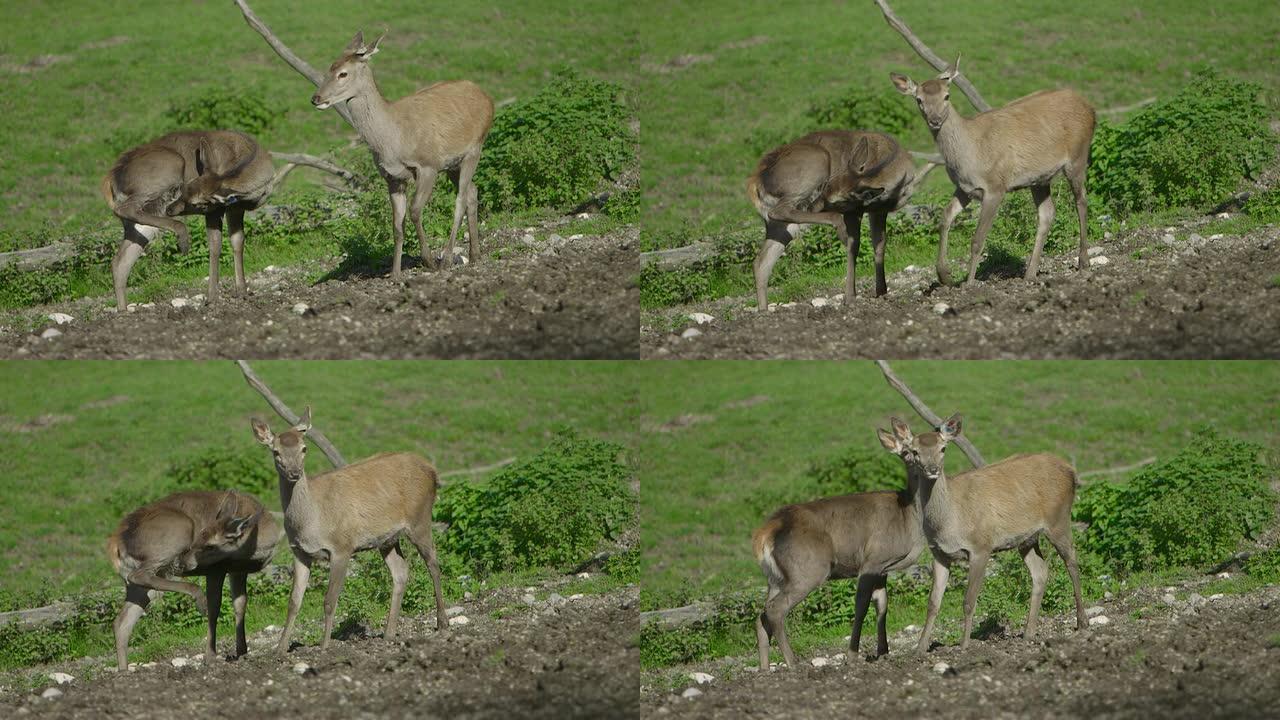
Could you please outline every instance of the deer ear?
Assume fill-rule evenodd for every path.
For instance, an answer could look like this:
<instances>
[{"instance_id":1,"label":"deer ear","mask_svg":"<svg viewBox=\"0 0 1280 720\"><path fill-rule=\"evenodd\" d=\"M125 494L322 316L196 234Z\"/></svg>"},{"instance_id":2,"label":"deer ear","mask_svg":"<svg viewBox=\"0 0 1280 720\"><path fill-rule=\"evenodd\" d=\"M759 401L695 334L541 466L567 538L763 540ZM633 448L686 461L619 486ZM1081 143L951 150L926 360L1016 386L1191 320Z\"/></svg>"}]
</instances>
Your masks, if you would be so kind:
<instances>
[{"instance_id":1,"label":"deer ear","mask_svg":"<svg viewBox=\"0 0 1280 720\"><path fill-rule=\"evenodd\" d=\"M949 83L953 78L959 74L958 65L960 60L960 56L958 53L956 60L952 63L937 76L939 79Z\"/></svg>"},{"instance_id":2,"label":"deer ear","mask_svg":"<svg viewBox=\"0 0 1280 720\"><path fill-rule=\"evenodd\" d=\"M263 445L271 446L274 441L274 436L269 427L266 423L256 418L252 418L251 423L254 436Z\"/></svg>"},{"instance_id":3,"label":"deer ear","mask_svg":"<svg viewBox=\"0 0 1280 720\"><path fill-rule=\"evenodd\" d=\"M894 434L888 431L881 429L877 429L877 436L882 446L891 453L899 454L903 448L902 444Z\"/></svg>"},{"instance_id":4,"label":"deer ear","mask_svg":"<svg viewBox=\"0 0 1280 720\"><path fill-rule=\"evenodd\" d=\"M356 33L349 45L345 48L345 52L355 54L359 52L364 46L362 30Z\"/></svg>"},{"instance_id":5,"label":"deer ear","mask_svg":"<svg viewBox=\"0 0 1280 720\"><path fill-rule=\"evenodd\" d=\"M866 136L862 136L856 146L851 157L851 163L856 169L857 174L863 174L869 164L871 152L869 143Z\"/></svg>"},{"instance_id":6,"label":"deer ear","mask_svg":"<svg viewBox=\"0 0 1280 720\"><path fill-rule=\"evenodd\" d=\"M293 426L293 429L304 434L311 428L311 410L310 405L306 406L303 414L298 423Z\"/></svg>"},{"instance_id":7,"label":"deer ear","mask_svg":"<svg viewBox=\"0 0 1280 720\"><path fill-rule=\"evenodd\" d=\"M248 516L238 517L231 520L225 527L224 534L227 539L237 539L242 536L255 516L249 514Z\"/></svg>"},{"instance_id":8,"label":"deer ear","mask_svg":"<svg viewBox=\"0 0 1280 720\"><path fill-rule=\"evenodd\" d=\"M960 435L962 431L962 417L958 412L946 420L939 429L939 432L945 440L949 441Z\"/></svg>"},{"instance_id":9,"label":"deer ear","mask_svg":"<svg viewBox=\"0 0 1280 720\"><path fill-rule=\"evenodd\" d=\"M890 73L891 80L896 89L901 93L907 95L914 95L917 88L916 84L908 77L897 73Z\"/></svg>"},{"instance_id":10,"label":"deer ear","mask_svg":"<svg viewBox=\"0 0 1280 720\"><path fill-rule=\"evenodd\" d=\"M913 439L913 435L910 430L907 424L901 420L895 417L891 417L890 419L893 430L896 437L903 442L909 442Z\"/></svg>"}]
</instances>

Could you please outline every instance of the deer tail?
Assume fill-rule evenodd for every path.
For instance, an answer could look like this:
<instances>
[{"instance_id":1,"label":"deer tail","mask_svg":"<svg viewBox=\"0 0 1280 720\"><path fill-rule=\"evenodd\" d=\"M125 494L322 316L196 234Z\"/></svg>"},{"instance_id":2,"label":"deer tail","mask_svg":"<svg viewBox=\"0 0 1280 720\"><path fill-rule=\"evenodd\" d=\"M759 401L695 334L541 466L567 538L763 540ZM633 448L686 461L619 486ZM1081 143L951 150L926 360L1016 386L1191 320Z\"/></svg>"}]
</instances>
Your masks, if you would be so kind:
<instances>
[{"instance_id":1,"label":"deer tail","mask_svg":"<svg viewBox=\"0 0 1280 720\"><path fill-rule=\"evenodd\" d=\"M754 554L763 571L771 582L784 580L784 576L773 555L774 542L776 534L783 528L783 520L777 516L771 518L754 532L752 537Z\"/></svg>"},{"instance_id":2,"label":"deer tail","mask_svg":"<svg viewBox=\"0 0 1280 720\"><path fill-rule=\"evenodd\" d=\"M117 573L121 571L123 556L123 551L120 532L118 531L108 538L106 547L108 558Z\"/></svg>"},{"instance_id":3,"label":"deer tail","mask_svg":"<svg viewBox=\"0 0 1280 720\"><path fill-rule=\"evenodd\" d=\"M100 190L108 205L113 211L115 208L115 202L114 189L112 180L113 170L104 175L100 183Z\"/></svg>"}]
</instances>

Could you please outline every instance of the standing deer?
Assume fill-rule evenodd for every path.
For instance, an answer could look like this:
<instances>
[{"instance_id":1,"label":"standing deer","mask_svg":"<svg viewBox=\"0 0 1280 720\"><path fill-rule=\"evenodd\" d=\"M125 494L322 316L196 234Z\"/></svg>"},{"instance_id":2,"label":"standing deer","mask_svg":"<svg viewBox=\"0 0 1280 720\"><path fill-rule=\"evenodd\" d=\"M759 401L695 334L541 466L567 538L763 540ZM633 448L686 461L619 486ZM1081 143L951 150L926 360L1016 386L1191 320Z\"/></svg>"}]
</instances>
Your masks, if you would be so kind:
<instances>
[{"instance_id":1,"label":"standing deer","mask_svg":"<svg viewBox=\"0 0 1280 720\"><path fill-rule=\"evenodd\" d=\"M406 534L425 560L434 585L437 631L447 627L438 561L432 535L432 510L438 487L437 470L423 457L410 453L381 454L314 477L308 477L305 470L306 445L304 436L311 426L311 413L308 405L299 423L276 436L264 422L252 419L254 437L271 450L278 474L286 534L295 557L293 583L285 625L278 648L281 653L288 652L291 633L308 583L312 562L327 558L331 570L324 602L325 617L322 649L327 648L332 632L335 613L350 559L356 551L379 549L389 569L393 583L385 636L393 638L410 567L400 549L399 538Z\"/></svg>"},{"instance_id":2,"label":"standing deer","mask_svg":"<svg viewBox=\"0 0 1280 720\"><path fill-rule=\"evenodd\" d=\"M113 624L118 668L126 670L128 645L134 625L160 591L175 591L191 595L201 613L207 616L208 628L205 657L212 662L216 655L216 632L221 606L223 581L229 574L236 622L236 656L248 652L244 622L247 599L247 573L259 571L269 563L281 534L279 526L256 498L241 492L186 491L174 494L140 508L126 516L108 540L107 551L110 562L126 584L126 600ZM206 588L203 594L195 583L170 579L172 576L206 575Z\"/></svg>"},{"instance_id":3,"label":"standing deer","mask_svg":"<svg viewBox=\"0 0 1280 720\"><path fill-rule=\"evenodd\" d=\"M117 310L126 311L127 278L134 264L162 228L175 232L182 253L190 249L190 234L185 224L172 216L204 214L210 255L208 297L211 302L218 299L222 220L225 213L231 241L237 290L245 291L243 264L243 213L257 207L271 193L274 168L269 153L248 135L235 131L176 131L123 153L101 183L101 190L110 208L122 220L124 236L111 265Z\"/></svg>"},{"instance_id":4,"label":"standing deer","mask_svg":"<svg viewBox=\"0 0 1280 720\"><path fill-rule=\"evenodd\" d=\"M796 667L796 659L786 636L785 619L790 610L821 584L830 579L857 577L857 590L849 653L850 662L859 652L862 626L871 599L875 601L877 613L877 656L888 653L886 622L888 573L903 570L915 563L925 546L918 509L914 499L917 483L910 473L905 491L863 492L781 507L753 534L753 549L769 585L764 610L755 622L761 671L769 669L769 638L776 637L789 667Z\"/></svg>"},{"instance_id":5,"label":"standing deer","mask_svg":"<svg viewBox=\"0 0 1280 720\"><path fill-rule=\"evenodd\" d=\"M458 189L449 241L442 258L443 268L453 267L453 249L464 212L468 218L469 260L479 261L478 230L478 198L473 179L482 146L494 119L493 100L471 81L440 81L398 101L388 102L377 87L368 60L378 52L383 33L370 47L365 44L360 31L332 65L310 102L321 111L337 103L348 102L353 124L369 147L388 188L393 212L394 257L391 278L400 281L408 182L411 178L416 184L411 210L424 264L433 265L421 216L429 202L439 171L446 171Z\"/></svg>"},{"instance_id":6,"label":"standing deer","mask_svg":"<svg viewBox=\"0 0 1280 720\"><path fill-rule=\"evenodd\" d=\"M1075 197L1080 233L1078 269L1087 268L1087 205L1085 183L1090 147L1096 123L1095 110L1081 95L1069 89L1037 92L968 119L954 110L949 101L949 84L958 73L958 59L936 77L918 86L908 77L892 72L890 78L899 92L914 97L943 158L956 191L942 216L937 272L940 282L950 284L950 274L947 262L947 240L952 222L973 197L981 202L979 222L971 243L968 281L974 281L985 241L1002 200L1007 192L1029 187L1039 217L1034 248L1024 273L1027 280L1035 278L1044 242L1056 214L1049 183L1060 172L1067 178Z\"/></svg>"},{"instance_id":7,"label":"standing deer","mask_svg":"<svg viewBox=\"0 0 1280 720\"><path fill-rule=\"evenodd\" d=\"M846 302L855 297L855 264L860 245L862 214L868 214L875 256L877 297L888 292L884 272L885 229L887 214L902 207L934 165L929 163L918 175L910 156L890 134L866 131L825 130L811 133L764 155L747 183L747 197L765 222L765 236L754 265L758 309L766 309L768 283L773 267L785 249L810 224L832 225L847 252Z\"/></svg>"},{"instance_id":8,"label":"standing deer","mask_svg":"<svg viewBox=\"0 0 1280 720\"><path fill-rule=\"evenodd\" d=\"M880 435L883 446L903 459L909 475L914 474L920 484L915 499L933 559L933 581L925 624L918 648L926 653L946 586L952 561L968 558L968 584L964 599L964 626L961 649L969 644L974 611L991 553L1017 548L1031 574L1032 588L1025 636L1033 637L1048 578L1048 565L1039 548L1039 535L1045 535L1064 561L1073 586L1078 630L1086 626L1077 561L1072 541L1071 510L1078 481L1074 468L1062 458L1051 454L1018 455L949 478L944 473L945 446L961 433L961 418L958 413L946 420L938 431L913 437L907 425L894 418L895 435Z\"/></svg>"}]
</instances>

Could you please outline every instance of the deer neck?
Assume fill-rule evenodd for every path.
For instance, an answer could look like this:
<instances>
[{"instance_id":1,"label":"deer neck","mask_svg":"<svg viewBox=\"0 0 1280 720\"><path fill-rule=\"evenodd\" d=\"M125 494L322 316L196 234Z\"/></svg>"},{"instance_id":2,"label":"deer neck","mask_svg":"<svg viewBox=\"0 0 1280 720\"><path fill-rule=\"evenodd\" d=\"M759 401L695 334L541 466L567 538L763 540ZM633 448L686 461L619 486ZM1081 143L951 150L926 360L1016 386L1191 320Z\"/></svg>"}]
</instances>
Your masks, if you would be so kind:
<instances>
[{"instance_id":1,"label":"deer neck","mask_svg":"<svg viewBox=\"0 0 1280 720\"><path fill-rule=\"evenodd\" d=\"M386 169L387 160L399 156L401 131L391 110L391 105L381 93L372 77L360 93L354 96L347 102L354 126L371 149L379 165Z\"/></svg>"},{"instance_id":2,"label":"deer neck","mask_svg":"<svg viewBox=\"0 0 1280 720\"><path fill-rule=\"evenodd\" d=\"M921 471L917 478L916 506L927 526L938 528L944 527L949 524L950 514L951 495L944 472L935 479L931 479Z\"/></svg>"},{"instance_id":3,"label":"deer neck","mask_svg":"<svg viewBox=\"0 0 1280 720\"><path fill-rule=\"evenodd\" d=\"M311 500L311 490L307 476L304 472L301 478L293 482L289 481L283 474L280 475L279 486L282 507L286 520L286 526L302 523L315 511L314 504Z\"/></svg>"},{"instance_id":4,"label":"deer neck","mask_svg":"<svg viewBox=\"0 0 1280 720\"><path fill-rule=\"evenodd\" d=\"M975 176L977 168L977 148L972 136L971 120L962 116L953 106L941 127L931 131L940 153L944 159L948 173L959 187L967 192L978 186Z\"/></svg>"}]
</instances>

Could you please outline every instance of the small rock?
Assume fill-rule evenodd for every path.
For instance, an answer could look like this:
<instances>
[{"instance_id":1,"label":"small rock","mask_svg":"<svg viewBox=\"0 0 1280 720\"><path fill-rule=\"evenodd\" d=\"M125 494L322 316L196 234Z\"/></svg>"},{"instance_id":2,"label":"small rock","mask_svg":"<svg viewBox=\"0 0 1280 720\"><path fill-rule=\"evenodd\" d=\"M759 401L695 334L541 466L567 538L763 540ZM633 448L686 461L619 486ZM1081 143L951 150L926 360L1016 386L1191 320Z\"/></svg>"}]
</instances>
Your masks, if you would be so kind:
<instances>
[{"instance_id":1,"label":"small rock","mask_svg":"<svg viewBox=\"0 0 1280 720\"><path fill-rule=\"evenodd\" d=\"M1216 575L1216 577L1220 579L1229 579L1231 576L1229 572L1222 572Z\"/></svg>"},{"instance_id":2,"label":"small rock","mask_svg":"<svg viewBox=\"0 0 1280 720\"><path fill-rule=\"evenodd\" d=\"M694 682L700 685L711 683L715 678L710 674L702 672L693 672L688 675Z\"/></svg>"},{"instance_id":3,"label":"small rock","mask_svg":"<svg viewBox=\"0 0 1280 720\"><path fill-rule=\"evenodd\" d=\"M1091 618L1100 615L1104 614L1104 608L1101 606L1093 606L1085 609L1085 616Z\"/></svg>"},{"instance_id":4,"label":"small rock","mask_svg":"<svg viewBox=\"0 0 1280 720\"><path fill-rule=\"evenodd\" d=\"M1163 244L1168 245L1172 245L1176 243L1176 237L1171 233L1167 233L1162 236L1161 240Z\"/></svg>"},{"instance_id":5,"label":"small rock","mask_svg":"<svg viewBox=\"0 0 1280 720\"><path fill-rule=\"evenodd\" d=\"M1110 591L1105 591L1104 594L1104 600L1110 601L1114 598L1114 594Z\"/></svg>"},{"instance_id":6,"label":"small rock","mask_svg":"<svg viewBox=\"0 0 1280 720\"><path fill-rule=\"evenodd\" d=\"M789 302L781 304L780 307L785 308L791 308L796 306L798 302L791 301L793 302Z\"/></svg>"},{"instance_id":7,"label":"small rock","mask_svg":"<svg viewBox=\"0 0 1280 720\"><path fill-rule=\"evenodd\" d=\"M946 314L951 308L947 303L943 302L938 302L933 306L932 311L936 314L941 316Z\"/></svg>"},{"instance_id":8,"label":"small rock","mask_svg":"<svg viewBox=\"0 0 1280 720\"><path fill-rule=\"evenodd\" d=\"M527 245L532 245L536 243L536 239L534 235L530 233L525 233L521 238L521 242Z\"/></svg>"},{"instance_id":9,"label":"small rock","mask_svg":"<svg viewBox=\"0 0 1280 720\"><path fill-rule=\"evenodd\" d=\"M1228 212L1223 212L1216 215L1216 218L1221 219L1229 219L1230 217L1230 213Z\"/></svg>"},{"instance_id":10,"label":"small rock","mask_svg":"<svg viewBox=\"0 0 1280 720\"><path fill-rule=\"evenodd\" d=\"M536 599L534 595L530 593L526 593L521 596L521 600L527 605L532 605L536 603Z\"/></svg>"},{"instance_id":11,"label":"small rock","mask_svg":"<svg viewBox=\"0 0 1280 720\"><path fill-rule=\"evenodd\" d=\"M191 303L187 298L178 297L170 300L169 303L173 308L178 309L186 307Z\"/></svg>"},{"instance_id":12,"label":"small rock","mask_svg":"<svg viewBox=\"0 0 1280 720\"><path fill-rule=\"evenodd\" d=\"M1172 606L1176 603L1176 597L1171 593L1166 593L1160 598L1164 604Z\"/></svg>"},{"instance_id":13,"label":"small rock","mask_svg":"<svg viewBox=\"0 0 1280 720\"><path fill-rule=\"evenodd\" d=\"M1109 618L1105 615L1099 615L1088 618L1088 624L1092 626L1108 625L1110 622Z\"/></svg>"},{"instance_id":14,"label":"small rock","mask_svg":"<svg viewBox=\"0 0 1280 720\"><path fill-rule=\"evenodd\" d=\"M307 663L303 662L299 662L294 665L292 669L295 674L302 675L306 674L311 668Z\"/></svg>"},{"instance_id":15,"label":"small rock","mask_svg":"<svg viewBox=\"0 0 1280 720\"><path fill-rule=\"evenodd\" d=\"M557 593L551 593L548 597L547 601L549 605L556 606L561 605L566 602L565 598Z\"/></svg>"},{"instance_id":16,"label":"small rock","mask_svg":"<svg viewBox=\"0 0 1280 720\"><path fill-rule=\"evenodd\" d=\"M49 674L49 678L59 685L67 684L72 682L76 679L72 675L61 672L54 672Z\"/></svg>"},{"instance_id":17,"label":"small rock","mask_svg":"<svg viewBox=\"0 0 1280 720\"><path fill-rule=\"evenodd\" d=\"M50 687L42 692L41 697L48 700L56 699L63 696L64 692L55 687Z\"/></svg>"},{"instance_id":18,"label":"small rock","mask_svg":"<svg viewBox=\"0 0 1280 720\"><path fill-rule=\"evenodd\" d=\"M302 316L310 309L308 305L301 302L299 302L292 306L292 312L296 315Z\"/></svg>"},{"instance_id":19,"label":"small rock","mask_svg":"<svg viewBox=\"0 0 1280 720\"><path fill-rule=\"evenodd\" d=\"M48 318L57 324L61 325L73 322L74 320L73 316L63 313L59 313L55 312L48 315Z\"/></svg>"},{"instance_id":20,"label":"small rock","mask_svg":"<svg viewBox=\"0 0 1280 720\"><path fill-rule=\"evenodd\" d=\"M1113 233L1109 231L1105 231L1104 234L1104 240L1111 240L1113 237Z\"/></svg>"},{"instance_id":21,"label":"small rock","mask_svg":"<svg viewBox=\"0 0 1280 720\"><path fill-rule=\"evenodd\" d=\"M826 667L830 664L830 660L825 657L815 657L810 660L811 665L816 668Z\"/></svg>"},{"instance_id":22,"label":"small rock","mask_svg":"<svg viewBox=\"0 0 1280 720\"><path fill-rule=\"evenodd\" d=\"M1222 599L1225 595L1221 593L1216 593L1211 595L1206 599L1209 601L1214 601Z\"/></svg>"},{"instance_id":23,"label":"small rock","mask_svg":"<svg viewBox=\"0 0 1280 720\"><path fill-rule=\"evenodd\" d=\"M59 337L59 336L63 335L62 331L55 328L48 328L41 333L40 337L47 340Z\"/></svg>"},{"instance_id":24,"label":"small rock","mask_svg":"<svg viewBox=\"0 0 1280 720\"><path fill-rule=\"evenodd\" d=\"M1109 264L1109 260L1106 256L1102 255L1097 255L1089 259L1090 266L1100 266Z\"/></svg>"},{"instance_id":25,"label":"small rock","mask_svg":"<svg viewBox=\"0 0 1280 720\"><path fill-rule=\"evenodd\" d=\"M446 609L446 616L450 618L463 614L465 608L458 606L454 606Z\"/></svg>"},{"instance_id":26,"label":"small rock","mask_svg":"<svg viewBox=\"0 0 1280 720\"><path fill-rule=\"evenodd\" d=\"M589 572L581 572L576 575L577 578L582 579L589 579L591 576Z\"/></svg>"},{"instance_id":27,"label":"small rock","mask_svg":"<svg viewBox=\"0 0 1280 720\"><path fill-rule=\"evenodd\" d=\"M932 668L934 672L940 675L955 674L955 672L951 666L944 662L938 662Z\"/></svg>"},{"instance_id":28,"label":"small rock","mask_svg":"<svg viewBox=\"0 0 1280 720\"><path fill-rule=\"evenodd\" d=\"M459 615L454 617L449 618L448 623L450 626L461 625L466 625L470 623L469 619L464 615Z\"/></svg>"},{"instance_id":29,"label":"small rock","mask_svg":"<svg viewBox=\"0 0 1280 720\"><path fill-rule=\"evenodd\" d=\"M715 317L706 313L696 312L689 315L690 319L700 325L709 323L715 320Z\"/></svg>"},{"instance_id":30,"label":"small rock","mask_svg":"<svg viewBox=\"0 0 1280 720\"><path fill-rule=\"evenodd\" d=\"M143 309L150 309L155 307L155 302L148 302L140 305L139 307Z\"/></svg>"},{"instance_id":31,"label":"small rock","mask_svg":"<svg viewBox=\"0 0 1280 720\"><path fill-rule=\"evenodd\" d=\"M1205 604L1206 601L1204 597L1197 593L1193 592L1188 596L1188 602L1192 607L1196 607Z\"/></svg>"},{"instance_id":32,"label":"small rock","mask_svg":"<svg viewBox=\"0 0 1280 720\"><path fill-rule=\"evenodd\" d=\"M584 594L580 593L576 593L569 596L566 600L573 601L580 600L584 598Z\"/></svg>"},{"instance_id":33,"label":"small rock","mask_svg":"<svg viewBox=\"0 0 1280 720\"><path fill-rule=\"evenodd\" d=\"M911 624L903 628L902 632L907 633L918 633L921 629L920 627L913 624Z\"/></svg>"},{"instance_id":34,"label":"small rock","mask_svg":"<svg viewBox=\"0 0 1280 720\"><path fill-rule=\"evenodd\" d=\"M175 668L183 668L188 666L192 664L191 661L184 657L175 657L170 660L170 664Z\"/></svg>"},{"instance_id":35,"label":"small rock","mask_svg":"<svg viewBox=\"0 0 1280 720\"><path fill-rule=\"evenodd\" d=\"M1100 246L1093 246L1088 248L1087 252L1088 256L1092 257L1100 254L1104 252L1104 248Z\"/></svg>"},{"instance_id":36,"label":"small rock","mask_svg":"<svg viewBox=\"0 0 1280 720\"><path fill-rule=\"evenodd\" d=\"M273 265L267 265L263 270L263 272L271 273L277 271L277 267Z\"/></svg>"},{"instance_id":37,"label":"small rock","mask_svg":"<svg viewBox=\"0 0 1280 720\"><path fill-rule=\"evenodd\" d=\"M810 300L810 303L813 307L818 308L826 307L832 303L828 298L824 297L817 297Z\"/></svg>"},{"instance_id":38,"label":"small rock","mask_svg":"<svg viewBox=\"0 0 1280 720\"><path fill-rule=\"evenodd\" d=\"M1222 234L1214 234L1210 236L1209 236L1208 240L1213 241L1220 240L1225 236Z\"/></svg>"},{"instance_id":39,"label":"small rock","mask_svg":"<svg viewBox=\"0 0 1280 720\"><path fill-rule=\"evenodd\" d=\"M129 303L127 306L127 312L136 312L139 306L135 303Z\"/></svg>"},{"instance_id":40,"label":"small rock","mask_svg":"<svg viewBox=\"0 0 1280 720\"><path fill-rule=\"evenodd\" d=\"M746 306L740 309L744 312L755 313L759 312L759 308L754 305L749 305L751 306Z\"/></svg>"},{"instance_id":41,"label":"small rock","mask_svg":"<svg viewBox=\"0 0 1280 720\"><path fill-rule=\"evenodd\" d=\"M701 696L703 693L702 691L694 687L688 687L681 695L682 698L691 699Z\"/></svg>"},{"instance_id":42,"label":"small rock","mask_svg":"<svg viewBox=\"0 0 1280 720\"><path fill-rule=\"evenodd\" d=\"M681 333L681 337L685 339L690 339L698 337L704 334L699 329L690 327Z\"/></svg>"},{"instance_id":43,"label":"small rock","mask_svg":"<svg viewBox=\"0 0 1280 720\"><path fill-rule=\"evenodd\" d=\"M204 294L196 294L191 297L190 300L193 304L202 304L206 299Z\"/></svg>"},{"instance_id":44,"label":"small rock","mask_svg":"<svg viewBox=\"0 0 1280 720\"><path fill-rule=\"evenodd\" d=\"M143 669L151 669L157 667L157 662L153 661L144 663L140 667Z\"/></svg>"},{"instance_id":45,"label":"small rock","mask_svg":"<svg viewBox=\"0 0 1280 720\"><path fill-rule=\"evenodd\" d=\"M474 597L472 592L470 591L464 591L464 600L467 601L471 601Z\"/></svg>"}]
</instances>

